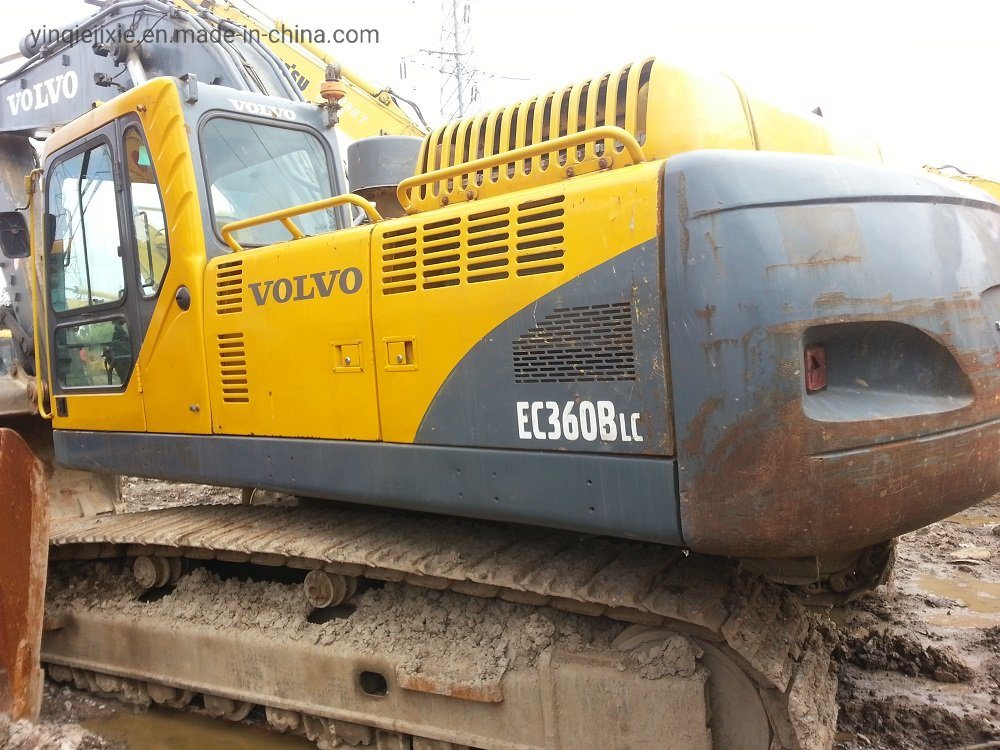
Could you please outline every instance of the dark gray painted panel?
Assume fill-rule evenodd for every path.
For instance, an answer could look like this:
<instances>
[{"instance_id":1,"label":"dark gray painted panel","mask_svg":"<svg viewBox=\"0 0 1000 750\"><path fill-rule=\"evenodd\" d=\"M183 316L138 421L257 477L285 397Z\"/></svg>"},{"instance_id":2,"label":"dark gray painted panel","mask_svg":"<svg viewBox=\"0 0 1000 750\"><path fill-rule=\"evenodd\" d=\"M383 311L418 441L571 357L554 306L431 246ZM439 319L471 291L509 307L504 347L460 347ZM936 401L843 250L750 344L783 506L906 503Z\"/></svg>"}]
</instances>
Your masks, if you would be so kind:
<instances>
[{"instance_id":1,"label":"dark gray painted panel","mask_svg":"<svg viewBox=\"0 0 1000 750\"><path fill-rule=\"evenodd\" d=\"M663 302L661 295L659 242L652 239L607 261L558 288L507 319L475 345L451 373L434 398L418 430L416 442L427 444L656 455L673 454L672 432L664 362L665 354ZM587 375L554 383L555 378L526 377L515 368L514 344L538 325L573 313L600 312L613 305L630 311L634 377L602 381ZM596 411L603 407L605 432L580 429L568 439L566 430ZM558 351L553 366L557 368L576 357L588 360L587 354ZM593 329L586 321L579 329L584 334ZM583 342L583 348L599 346L596 342Z\"/></svg>"},{"instance_id":2,"label":"dark gray painted panel","mask_svg":"<svg viewBox=\"0 0 1000 750\"><path fill-rule=\"evenodd\" d=\"M944 343L951 352L973 357L964 368L1000 376L993 356L1000 343L990 312L981 306L980 294L1000 281L1000 205L946 202L948 198L975 198L979 192L880 167L819 157L731 152L698 152L673 158L665 174L665 193L671 200L665 214L670 355L683 491L735 423L756 411L760 428L776 423L779 406L805 398L802 367L806 331L821 325L884 321L913 327ZM858 434L857 443L907 437L896 424L886 423L884 435ZM818 431L810 447L817 452L832 448ZM937 201L922 200L919 196L939 196ZM918 423L908 434L922 433ZM968 423L961 419L944 429Z\"/></svg>"},{"instance_id":3,"label":"dark gray painted panel","mask_svg":"<svg viewBox=\"0 0 1000 750\"><path fill-rule=\"evenodd\" d=\"M679 487L685 541L697 550L728 554L785 555L818 549L855 548L929 522L971 503L994 485L992 466L981 476L964 464L979 448L965 445L966 456L939 455L928 441L904 442L989 421L1000 416L1000 334L997 329L1000 271L1000 207L976 191L942 180L849 161L789 154L701 152L674 157L664 174L664 229L672 393L677 434ZM825 344L830 383L827 391L807 395L803 374L805 345ZM820 459L823 453L863 448L849 467Z\"/></svg>"},{"instance_id":4,"label":"dark gray painted panel","mask_svg":"<svg viewBox=\"0 0 1000 750\"><path fill-rule=\"evenodd\" d=\"M232 486L252 486L315 497L437 513L528 524L670 544L680 543L674 463L671 459L402 445L398 444L247 437L58 431L54 433L57 462L72 468Z\"/></svg>"},{"instance_id":5,"label":"dark gray painted panel","mask_svg":"<svg viewBox=\"0 0 1000 750\"><path fill-rule=\"evenodd\" d=\"M666 203L676 205L683 202L683 213L693 219L706 215L745 207L819 203L954 201L977 202L1000 209L985 193L954 180L917 171L902 171L867 162L855 162L838 157L751 151L703 150L679 155L670 159L666 169L674 176L668 183L672 191L665 193ZM684 171L697 178L689 180L682 194L678 193L676 179Z\"/></svg>"}]
</instances>

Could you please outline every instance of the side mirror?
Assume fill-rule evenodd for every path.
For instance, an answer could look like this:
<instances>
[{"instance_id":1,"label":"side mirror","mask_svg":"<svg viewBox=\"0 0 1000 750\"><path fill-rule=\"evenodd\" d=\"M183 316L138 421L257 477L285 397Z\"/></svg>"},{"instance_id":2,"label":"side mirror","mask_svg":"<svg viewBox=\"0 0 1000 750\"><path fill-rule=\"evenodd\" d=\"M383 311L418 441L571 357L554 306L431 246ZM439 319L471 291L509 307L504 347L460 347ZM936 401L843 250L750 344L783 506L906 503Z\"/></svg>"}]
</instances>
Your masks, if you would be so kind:
<instances>
[{"instance_id":1,"label":"side mirror","mask_svg":"<svg viewBox=\"0 0 1000 750\"><path fill-rule=\"evenodd\" d=\"M23 215L15 210L14 211L0 212L0 249L6 258L25 258L29 256L30 252L28 229Z\"/></svg>"}]
</instances>

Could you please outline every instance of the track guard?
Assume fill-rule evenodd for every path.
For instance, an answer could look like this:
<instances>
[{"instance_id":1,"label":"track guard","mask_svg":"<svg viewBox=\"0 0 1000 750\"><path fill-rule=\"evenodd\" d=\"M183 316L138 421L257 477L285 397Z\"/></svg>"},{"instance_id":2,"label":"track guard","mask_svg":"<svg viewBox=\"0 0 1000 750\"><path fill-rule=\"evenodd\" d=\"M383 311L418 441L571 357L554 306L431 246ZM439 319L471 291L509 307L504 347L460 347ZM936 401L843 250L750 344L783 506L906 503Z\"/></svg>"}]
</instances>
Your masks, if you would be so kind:
<instances>
[{"instance_id":1,"label":"track guard","mask_svg":"<svg viewBox=\"0 0 1000 750\"><path fill-rule=\"evenodd\" d=\"M38 719L44 676L39 663L48 552L48 507L45 476L41 463L18 433L10 429L0 428L0 713L8 713L15 719Z\"/></svg>"}]
</instances>

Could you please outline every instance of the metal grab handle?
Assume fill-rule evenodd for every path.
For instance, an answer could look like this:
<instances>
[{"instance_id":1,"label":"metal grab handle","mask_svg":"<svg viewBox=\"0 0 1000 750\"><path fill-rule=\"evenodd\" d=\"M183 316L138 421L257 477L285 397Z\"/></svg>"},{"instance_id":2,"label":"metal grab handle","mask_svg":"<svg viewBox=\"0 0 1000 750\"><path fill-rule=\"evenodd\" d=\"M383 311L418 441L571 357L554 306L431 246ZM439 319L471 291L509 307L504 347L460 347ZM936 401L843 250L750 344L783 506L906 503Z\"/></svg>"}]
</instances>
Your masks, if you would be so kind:
<instances>
[{"instance_id":1,"label":"metal grab handle","mask_svg":"<svg viewBox=\"0 0 1000 750\"><path fill-rule=\"evenodd\" d=\"M620 127L607 125L600 126L481 158L470 162L465 162L408 178L402 181L397 188L397 196L406 213L410 213L414 207L409 195L410 190L417 186L485 170L515 161L570 148L594 141L612 139L621 142L635 164L647 161L642 148L632 133Z\"/></svg>"},{"instance_id":2,"label":"metal grab handle","mask_svg":"<svg viewBox=\"0 0 1000 750\"><path fill-rule=\"evenodd\" d=\"M292 217L347 204L352 204L362 209L371 221L378 222L383 220L374 205L359 195L349 193L260 215L250 218L229 223L222 227L221 234L224 241L235 253L245 250L232 236L234 232L272 222L278 221L287 229L294 239L299 239L305 236L291 220Z\"/></svg>"},{"instance_id":3,"label":"metal grab handle","mask_svg":"<svg viewBox=\"0 0 1000 750\"><path fill-rule=\"evenodd\" d=\"M44 174L43 169L37 168L30 172L25 182L28 196L29 232L29 288L31 296L34 353L33 357L35 369L35 395L39 416L46 420L53 420L53 409L45 409L45 381L42 369L39 318L39 305L43 305L41 315L46 332L49 328L48 317L48 305L43 303L40 291L44 291L47 299L49 294L48 269L48 258L42 258L39 264L36 241L38 233L33 231L35 218L34 203L34 195L37 187ZM46 344L47 355L46 370L49 384L53 383L51 362L54 357L50 345ZM41 282L42 290L40 290L37 275L39 265L41 266ZM45 244L43 240L42 245L44 250Z\"/></svg>"}]
</instances>

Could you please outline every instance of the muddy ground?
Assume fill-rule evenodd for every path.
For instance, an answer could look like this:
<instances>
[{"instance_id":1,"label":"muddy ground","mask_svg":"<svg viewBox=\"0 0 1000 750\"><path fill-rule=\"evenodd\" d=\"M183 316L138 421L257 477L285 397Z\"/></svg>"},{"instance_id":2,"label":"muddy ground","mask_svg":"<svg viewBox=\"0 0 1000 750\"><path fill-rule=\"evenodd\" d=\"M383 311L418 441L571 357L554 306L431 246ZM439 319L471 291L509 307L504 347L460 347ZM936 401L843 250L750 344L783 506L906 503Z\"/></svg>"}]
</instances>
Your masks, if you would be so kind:
<instances>
[{"instance_id":1,"label":"muddy ground","mask_svg":"<svg viewBox=\"0 0 1000 750\"><path fill-rule=\"evenodd\" d=\"M896 568L891 582L843 614L837 655L840 663L840 729L843 748L958 748L1000 740L1000 509L1000 495L951 518L904 536L898 543Z\"/></svg>"},{"instance_id":2,"label":"muddy ground","mask_svg":"<svg viewBox=\"0 0 1000 750\"><path fill-rule=\"evenodd\" d=\"M851 608L826 613L838 642L835 652L840 676L838 749L849 750L904 748L924 749L963 748L1000 740L1000 495L961 514L900 539L895 572L889 584ZM0 748L80 750L117 750L125 746L108 731L105 738L81 728L80 723L100 729L139 710L50 683L46 688L41 727L0 723ZM122 491L127 510L143 510L164 505L240 502L240 491L127 479ZM240 747L270 747L265 738L258 745L241 738Z\"/></svg>"}]
</instances>

